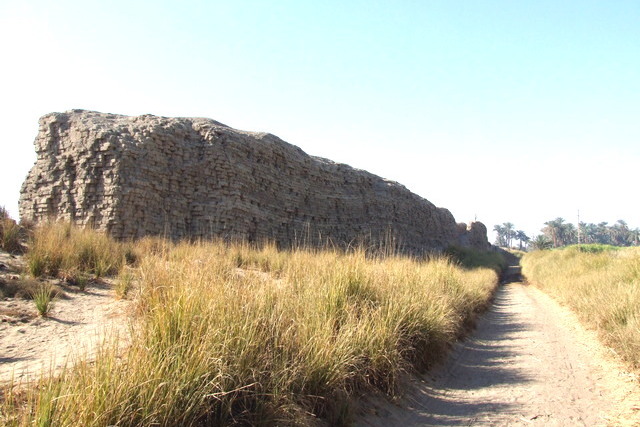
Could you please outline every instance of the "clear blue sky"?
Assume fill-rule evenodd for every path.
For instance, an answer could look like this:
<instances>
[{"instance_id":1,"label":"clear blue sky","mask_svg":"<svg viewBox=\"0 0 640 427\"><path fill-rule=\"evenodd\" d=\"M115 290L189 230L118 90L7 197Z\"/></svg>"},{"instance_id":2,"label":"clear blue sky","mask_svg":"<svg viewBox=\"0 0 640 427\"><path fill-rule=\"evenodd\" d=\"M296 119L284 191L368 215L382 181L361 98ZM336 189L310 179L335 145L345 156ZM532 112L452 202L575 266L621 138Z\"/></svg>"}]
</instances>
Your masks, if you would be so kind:
<instances>
[{"instance_id":1,"label":"clear blue sky","mask_svg":"<svg viewBox=\"0 0 640 427\"><path fill-rule=\"evenodd\" d=\"M0 202L16 216L19 187L36 157L32 145L40 115L77 108L132 115L207 116L239 129L271 132L311 154L343 162L399 182L439 206L449 208L459 222L480 219L490 228L508 220L531 235L537 233L545 221L561 216L574 223L579 208L584 222L626 220L632 228L640 226L639 203L636 190L640 152L640 1L208 1L0 1L0 157Z\"/></svg>"}]
</instances>

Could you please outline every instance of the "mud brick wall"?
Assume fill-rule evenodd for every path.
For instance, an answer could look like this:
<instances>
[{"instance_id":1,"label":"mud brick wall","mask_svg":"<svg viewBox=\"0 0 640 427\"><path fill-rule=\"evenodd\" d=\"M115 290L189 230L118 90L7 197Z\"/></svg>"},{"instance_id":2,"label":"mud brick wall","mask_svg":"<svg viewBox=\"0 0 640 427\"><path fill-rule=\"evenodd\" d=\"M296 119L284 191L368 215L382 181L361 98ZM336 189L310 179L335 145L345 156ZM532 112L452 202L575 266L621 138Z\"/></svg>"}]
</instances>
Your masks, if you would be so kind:
<instances>
[{"instance_id":1,"label":"mud brick wall","mask_svg":"<svg viewBox=\"0 0 640 427\"><path fill-rule=\"evenodd\" d=\"M397 183L349 166L309 155L271 134L239 131L212 120L200 118L167 118L148 115L133 117L79 110L43 115L35 142L37 160L22 187L20 203L20 218L36 221L52 218L69 220L84 226L92 226L121 239L136 238L148 235L164 235L175 239L218 237L251 241L272 240L283 246L298 244L315 244L328 241L341 246L353 243L387 243L392 241L404 251L416 253L442 249L452 244L488 249L486 228L481 223L457 224L449 211L436 206Z\"/></svg>"}]
</instances>

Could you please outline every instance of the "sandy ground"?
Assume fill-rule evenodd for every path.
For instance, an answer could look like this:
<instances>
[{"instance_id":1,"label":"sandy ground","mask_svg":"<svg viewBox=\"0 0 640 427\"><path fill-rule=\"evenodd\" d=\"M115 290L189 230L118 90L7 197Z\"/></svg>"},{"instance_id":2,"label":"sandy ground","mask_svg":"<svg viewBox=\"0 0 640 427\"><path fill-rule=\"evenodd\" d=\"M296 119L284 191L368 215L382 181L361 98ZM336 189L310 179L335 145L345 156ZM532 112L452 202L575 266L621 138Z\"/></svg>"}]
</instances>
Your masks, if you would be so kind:
<instances>
[{"instance_id":1,"label":"sandy ground","mask_svg":"<svg viewBox=\"0 0 640 427\"><path fill-rule=\"evenodd\" d=\"M38 316L33 302L19 298L6 298L0 301L0 383L6 382L12 378L17 382L37 378L40 372L58 371L68 360L71 364L76 357L91 356L104 337L115 334L125 342L128 334L127 315L131 302L126 300L117 300L109 282L91 283L84 292L70 287L65 287L64 296L56 299L52 310L47 317ZM0 254L0 264L4 266L0 279L15 276L15 269L19 267L21 259L11 258L6 254Z\"/></svg>"},{"instance_id":2,"label":"sandy ground","mask_svg":"<svg viewBox=\"0 0 640 427\"><path fill-rule=\"evenodd\" d=\"M395 404L378 400L371 403L365 415L355 424L361 426L472 426L476 425L509 426L529 425L566 426L640 425L640 393L637 378L626 371L609 349L600 345L594 332L586 330L579 324L575 315L535 288L517 282L500 286L494 305L479 321L476 331L466 340L457 345L445 363L421 378L412 380L407 395Z\"/></svg>"}]
</instances>

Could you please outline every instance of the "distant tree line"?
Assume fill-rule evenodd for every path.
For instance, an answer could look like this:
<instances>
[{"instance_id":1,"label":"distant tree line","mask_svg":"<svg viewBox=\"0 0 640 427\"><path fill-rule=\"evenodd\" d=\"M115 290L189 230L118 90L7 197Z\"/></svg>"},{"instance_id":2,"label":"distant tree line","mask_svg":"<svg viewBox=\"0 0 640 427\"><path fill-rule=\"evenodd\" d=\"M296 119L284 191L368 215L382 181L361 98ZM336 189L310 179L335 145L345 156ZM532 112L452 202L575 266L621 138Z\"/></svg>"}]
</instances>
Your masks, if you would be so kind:
<instances>
[{"instance_id":1,"label":"distant tree line","mask_svg":"<svg viewBox=\"0 0 640 427\"><path fill-rule=\"evenodd\" d=\"M502 247L513 247L513 242L517 240L519 249L522 250L526 247L530 239L522 230L516 230L514 224L509 222L506 222L501 225L495 225L494 230L497 234L495 245Z\"/></svg>"},{"instance_id":2,"label":"distant tree line","mask_svg":"<svg viewBox=\"0 0 640 427\"><path fill-rule=\"evenodd\" d=\"M640 228L631 229L623 219L610 226L607 222L601 222L597 224L580 222L578 226L565 222L564 218L559 217L553 220L544 223L545 227L541 229L542 234L530 239L523 231L514 229L514 224L508 222L493 227L497 235L495 244L504 247L514 247L513 242L517 241L520 250L527 247L534 249L540 249L555 248L579 243L586 244L604 244L618 246L638 246L640 242Z\"/></svg>"},{"instance_id":3,"label":"distant tree line","mask_svg":"<svg viewBox=\"0 0 640 427\"><path fill-rule=\"evenodd\" d=\"M610 225L606 222L601 222L597 224L580 222L578 228L573 224L565 222L563 218L559 217L551 221L545 222L545 227L541 230L551 243L553 247L560 247L579 243L594 244L594 243L618 246L637 246L640 242L640 228L631 229L624 220L618 220L615 224Z\"/></svg>"}]
</instances>

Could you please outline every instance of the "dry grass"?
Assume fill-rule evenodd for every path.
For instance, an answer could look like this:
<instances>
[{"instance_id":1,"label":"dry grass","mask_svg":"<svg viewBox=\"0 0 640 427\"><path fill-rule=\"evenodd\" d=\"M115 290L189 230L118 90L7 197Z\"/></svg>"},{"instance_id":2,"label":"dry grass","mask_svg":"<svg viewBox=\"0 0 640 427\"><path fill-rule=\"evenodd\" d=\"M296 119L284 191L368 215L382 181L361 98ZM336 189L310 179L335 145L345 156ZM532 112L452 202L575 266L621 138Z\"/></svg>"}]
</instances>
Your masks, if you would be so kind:
<instances>
[{"instance_id":1,"label":"dry grass","mask_svg":"<svg viewBox=\"0 0 640 427\"><path fill-rule=\"evenodd\" d=\"M77 282L81 283L87 278L82 276L87 273L100 277L106 275L116 274L126 262L128 254L132 251L130 245L117 242L105 235L86 229L77 228L68 223L54 222L38 226L34 229L27 255L27 270L33 277L40 277L46 275L63 279L72 283Z\"/></svg>"},{"instance_id":2,"label":"dry grass","mask_svg":"<svg viewBox=\"0 0 640 427\"><path fill-rule=\"evenodd\" d=\"M573 309L584 323L596 329L604 342L611 347L636 370L640 370L640 248L616 248L599 245L582 245L559 250L531 252L522 259L523 273L529 282L539 287Z\"/></svg>"},{"instance_id":3,"label":"dry grass","mask_svg":"<svg viewBox=\"0 0 640 427\"><path fill-rule=\"evenodd\" d=\"M352 395L374 388L389 394L397 393L400 373L429 366L458 335L465 322L487 303L497 283L497 274L491 269L464 270L445 258L421 262L403 257L372 259L360 251L348 252L298 250L284 253L268 245L260 249L220 243L173 244L156 239L147 239L137 245L139 267L122 274L124 283L134 279L138 284L137 317L132 324L132 343L124 353L107 342L93 363L82 363L56 377L43 377L35 387L20 391L6 389L0 422L9 425L103 426L114 425L224 425L233 424L270 425L305 423L319 416L335 426L349 421L349 401Z\"/></svg>"}]
</instances>

